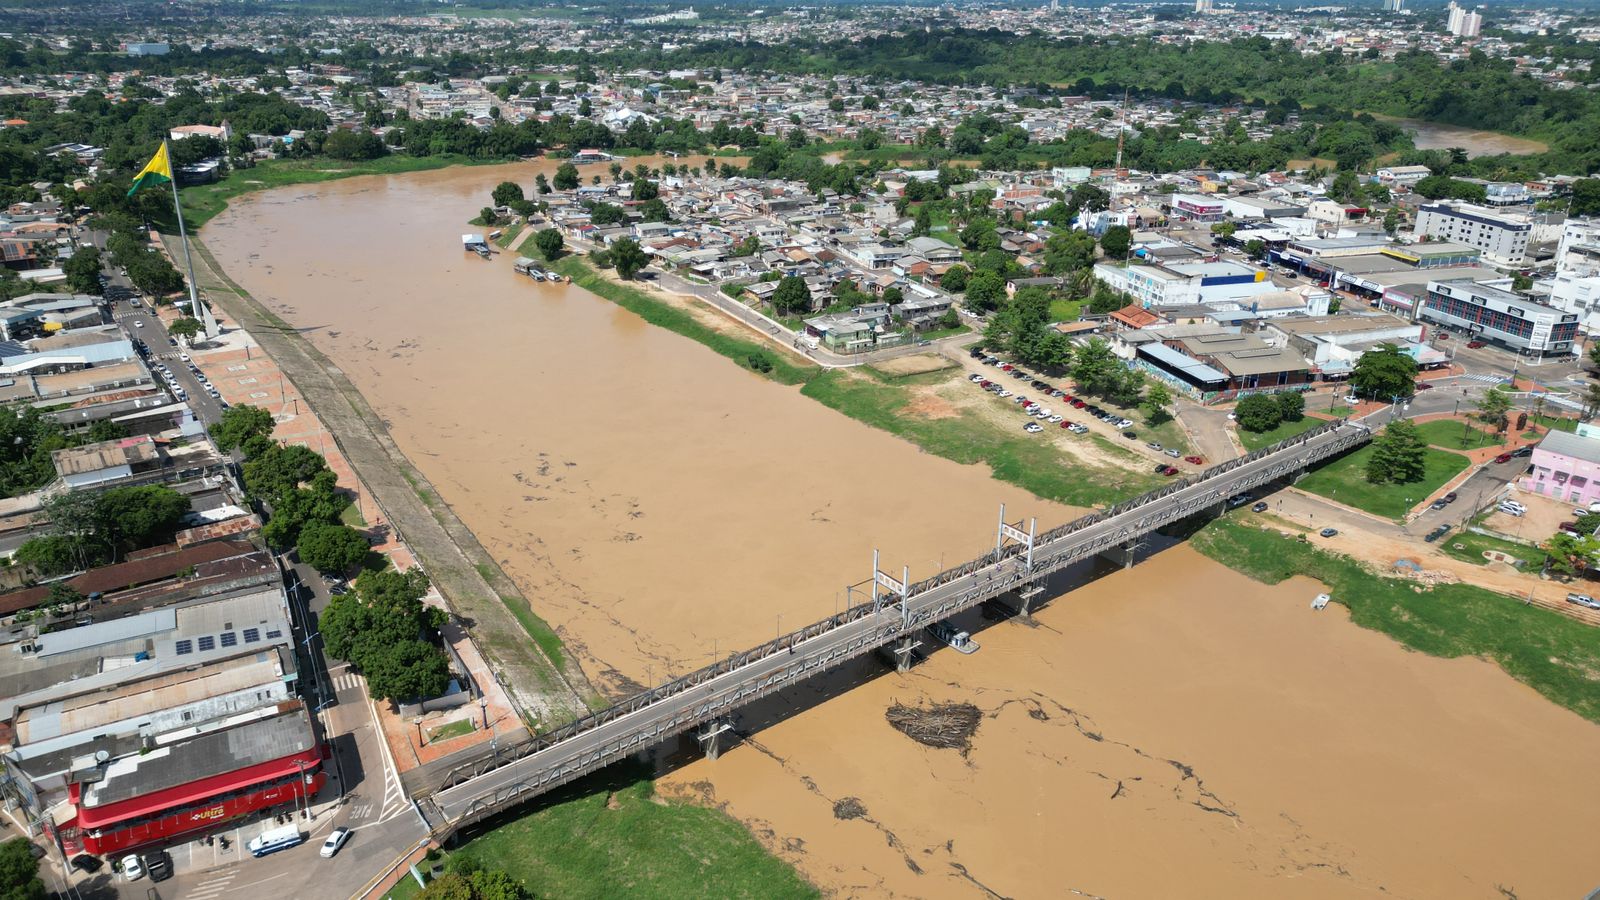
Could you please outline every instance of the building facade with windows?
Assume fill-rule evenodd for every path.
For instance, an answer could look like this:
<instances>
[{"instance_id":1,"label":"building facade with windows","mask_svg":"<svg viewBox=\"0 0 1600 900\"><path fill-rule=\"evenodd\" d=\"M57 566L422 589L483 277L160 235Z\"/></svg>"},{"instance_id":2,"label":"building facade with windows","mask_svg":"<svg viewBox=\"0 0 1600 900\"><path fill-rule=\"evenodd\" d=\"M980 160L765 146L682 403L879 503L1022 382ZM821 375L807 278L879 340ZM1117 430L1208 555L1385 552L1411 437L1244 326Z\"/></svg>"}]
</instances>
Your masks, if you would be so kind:
<instances>
[{"instance_id":1,"label":"building facade with windows","mask_svg":"<svg viewBox=\"0 0 1600 900\"><path fill-rule=\"evenodd\" d=\"M1523 490L1564 502L1585 506L1600 499L1600 440L1551 429L1534 449L1529 472L1518 484Z\"/></svg>"},{"instance_id":2,"label":"building facade with windows","mask_svg":"<svg viewBox=\"0 0 1600 900\"><path fill-rule=\"evenodd\" d=\"M1481 340L1520 354L1538 358L1572 353L1579 323L1578 316L1512 292L1467 279L1429 281L1418 317L1424 322L1456 331L1474 340Z\"/></svg>"},{"instance_id":3,"label":"building facade with windows","mask_svg":"<svg viewBox=\"0 0 1600 900\"><path fill-rule=\"evenodd\" d=\"M1527 217L1505 213L1486 207L1463 203L1445 202L1420 207L1414 231L1419 236L1463 244L1477 249L1486 263L1501 267L1519 267L1524 264L1532 227Z\"/></svg>"}]
</instances>

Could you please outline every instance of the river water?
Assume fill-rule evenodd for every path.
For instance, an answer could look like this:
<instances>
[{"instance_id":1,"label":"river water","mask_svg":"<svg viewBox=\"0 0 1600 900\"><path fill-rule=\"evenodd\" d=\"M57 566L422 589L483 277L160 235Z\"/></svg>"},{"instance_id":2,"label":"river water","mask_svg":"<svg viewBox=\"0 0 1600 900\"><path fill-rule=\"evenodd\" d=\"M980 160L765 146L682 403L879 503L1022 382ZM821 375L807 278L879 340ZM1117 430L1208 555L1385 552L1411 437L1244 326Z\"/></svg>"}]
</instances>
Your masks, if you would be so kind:
<instances>
[{"instance_id":1,"label":"river water","mask_svg":"<svg viewBox=\"0 0 1600 900\"><path fill-rule=\"evenodd\" d=\"M1545 152L1549 146L1543 142L1499 132L1480 130L1433 122L1374 114L1374 117L1396 124L1412 135L1415 147L1420 150L1463 148L1469 157L1504 154L1529 154Z\"/></svg>"},{"instance_id":2,"label":"river water","mask_svg":"<svg viewBox=\"0 0 1600 900\"><path fill-rule=\"evenodd\" d=\"M977 655L938 652L906 676L867 661L752 711L742 727L766 726L715 763L690 762L663 779L662 791L721 805L820 886L836 896L1022 897L1097 896L1508 897L1576 896L1600 883L1585 842L1600 822L1600 784L1587 761L1600 757L1600 728L1548 703L1486 662L1428 658L1348 623L1338 607L1311 614L1312 583L1262 587L1180 546L1065 595L1027 625L1011 621L982 631ZM914 578L984 550L1000 503L1051 526L1073 514L834 413L573 286L541 286L460 251L459 234L499 180L530 184L540 163L347 180L242 198L205 228L205 239L227 272L339 363L393 429L396 439L608 690L664 677L832 612L844 586L869 576L874 546L890 570L909 564ZM986 713L968 752L926 749L885 724L888 706L970 701Z\"/></svg>"}]
</instances>

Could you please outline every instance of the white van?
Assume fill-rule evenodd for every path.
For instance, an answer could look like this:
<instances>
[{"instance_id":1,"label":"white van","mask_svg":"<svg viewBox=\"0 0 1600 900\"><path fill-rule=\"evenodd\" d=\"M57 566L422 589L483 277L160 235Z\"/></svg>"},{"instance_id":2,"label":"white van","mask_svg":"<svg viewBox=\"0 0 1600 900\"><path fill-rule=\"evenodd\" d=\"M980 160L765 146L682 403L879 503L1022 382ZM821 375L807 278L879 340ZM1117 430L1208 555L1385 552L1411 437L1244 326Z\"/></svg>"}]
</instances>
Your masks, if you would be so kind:
<instances>
[{"instance_id":1,"label":"white van","mask_svg":"<svg viewBox=\"0 0 1600 900\"><path fill-rule=\"evenodd\" d=\"M256 858L303 843L304 837L296 825L291 824L267 831L248 842L247 849Z\"/></svg>"}]
</instances>

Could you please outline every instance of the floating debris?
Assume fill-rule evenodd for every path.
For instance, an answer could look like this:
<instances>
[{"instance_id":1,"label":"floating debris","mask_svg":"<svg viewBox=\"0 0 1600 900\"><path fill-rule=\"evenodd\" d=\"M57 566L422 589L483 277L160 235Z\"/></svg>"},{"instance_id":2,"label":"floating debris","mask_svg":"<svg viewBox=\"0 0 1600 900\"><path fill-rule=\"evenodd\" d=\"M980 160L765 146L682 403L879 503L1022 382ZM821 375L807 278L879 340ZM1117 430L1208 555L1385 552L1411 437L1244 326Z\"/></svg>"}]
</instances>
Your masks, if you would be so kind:
<instances>
[{"instance_id":1,"label":"floating debris","mask_svg":"<svg viewBox=\"0 0 1600 900\"><path fill-rule=\"evenodd\" d=\"M957 749L965 752L970 749L971 741L982 719L982 711L975 705L968 703L937 704L926 707L912 707L897 702L886 710L886 718L890 725L919 743L938 749Z\"/></svg>"}]
</instances>

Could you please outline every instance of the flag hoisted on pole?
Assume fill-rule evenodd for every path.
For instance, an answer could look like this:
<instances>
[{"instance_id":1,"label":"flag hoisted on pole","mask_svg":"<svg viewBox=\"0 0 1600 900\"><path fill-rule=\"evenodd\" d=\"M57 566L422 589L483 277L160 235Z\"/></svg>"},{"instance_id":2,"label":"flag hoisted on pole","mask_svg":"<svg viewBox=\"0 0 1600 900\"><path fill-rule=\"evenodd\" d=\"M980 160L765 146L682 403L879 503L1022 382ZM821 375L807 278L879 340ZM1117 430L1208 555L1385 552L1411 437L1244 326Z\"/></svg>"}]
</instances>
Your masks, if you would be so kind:
<instances>
[{"instance_id":1,"label":"flag hoisted on pole","mask_svg":"<svg viewBox=\"0 0 1600 900\"><path fill-rule=\"evenodd\" d=\"M220 333L220 328L209 308L198 297L191 255L172 167L168 140L163 139L160 148L142 170L136 175L128 192L129 197L144 187L166 183L171 186L175 213L179 227L188 273L188 286L191 306L190 315L200 318L206 338L214 338Z\"/></svg>"}]
</instances>

